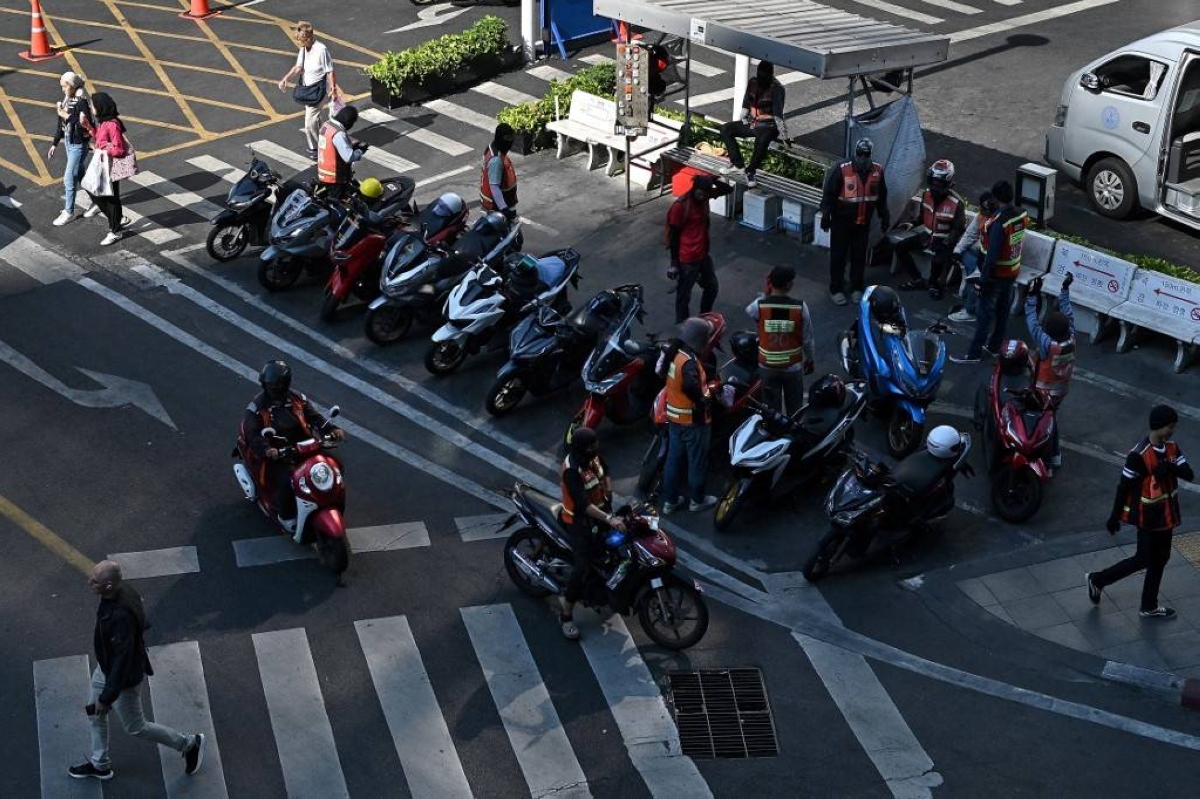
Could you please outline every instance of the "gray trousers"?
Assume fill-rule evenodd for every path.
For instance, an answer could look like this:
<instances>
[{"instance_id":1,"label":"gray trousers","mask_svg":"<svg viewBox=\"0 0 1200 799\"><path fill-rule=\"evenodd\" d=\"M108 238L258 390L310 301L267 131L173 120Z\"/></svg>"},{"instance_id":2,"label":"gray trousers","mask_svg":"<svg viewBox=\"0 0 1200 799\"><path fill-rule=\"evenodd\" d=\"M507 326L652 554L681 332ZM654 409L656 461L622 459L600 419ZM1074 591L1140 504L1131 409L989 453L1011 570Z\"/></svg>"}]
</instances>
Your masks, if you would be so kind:
<instances>
[{"instance_id":1,"label":"gray trousers","mask_svg":"<svg viewBox=\"0 0 1200 799\"><path fill-rule=\"evenodd\" d=\"M132 736L168 747L182 753L192 741L191 737L175 730L146 720L140 696L141 685L121 691L112 706L112 712L116 712L126 732ZM109 748L109 714L90 715L92 751L90 760L95 767L101 769L110 769ZM91 703L97 702L105 687L105 676L97 665L92 674Z\"/></svg>"},{"instance_id":2,"label":"gray trousers","mask_svg":"<svg viewBox=\"0 0 1200 799\"><path fill-rule=\"evenodd\" d=\"M803 371L799 368L784 369L760 367L759 371L762 381L763 403L788 415L793 414L804 405Z\"/></svg>"}]
</instances>

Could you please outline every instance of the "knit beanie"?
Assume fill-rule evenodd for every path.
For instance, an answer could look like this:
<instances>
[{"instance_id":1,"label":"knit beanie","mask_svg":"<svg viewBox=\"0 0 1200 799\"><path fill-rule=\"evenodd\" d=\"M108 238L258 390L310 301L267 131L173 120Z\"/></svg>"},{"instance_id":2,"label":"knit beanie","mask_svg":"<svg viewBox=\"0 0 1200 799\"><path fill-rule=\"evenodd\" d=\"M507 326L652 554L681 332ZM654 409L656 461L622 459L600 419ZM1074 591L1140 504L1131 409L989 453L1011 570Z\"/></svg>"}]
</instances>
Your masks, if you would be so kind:
<instances>
[{"instance_id":1,"label":"knit beanie","mask_svg":"<svg viewBox=\"0 0 1200 799\"><path fill-rule=\"evenodd\" d=\"M1152 408L1149 417L1149 430L1158 430L1178 421L1178 414L1174 409L1166 405L1158 405Z\"/></svg>"}]
</instances>

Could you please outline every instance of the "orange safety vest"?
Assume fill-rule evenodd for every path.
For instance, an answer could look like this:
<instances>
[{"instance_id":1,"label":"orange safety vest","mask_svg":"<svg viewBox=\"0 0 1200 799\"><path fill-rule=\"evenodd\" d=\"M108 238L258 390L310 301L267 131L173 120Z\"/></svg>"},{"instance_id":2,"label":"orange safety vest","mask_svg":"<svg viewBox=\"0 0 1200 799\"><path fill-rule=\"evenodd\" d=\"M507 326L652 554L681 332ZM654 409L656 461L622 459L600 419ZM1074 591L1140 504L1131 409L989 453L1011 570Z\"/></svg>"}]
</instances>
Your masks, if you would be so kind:
<instances>
[{"instance_id":1,"label":"orange safety vest","mask_svg":"<svg viewBox=\"0 0 1200 799\"><path fill-rule=\"evenodd\" d=\"M597 457L579 469L586 494L587 504L603 507L608 503L609 499L605 491L605 473L601 463ZM560 470L560 487L563 508L561 514L561 520L566 526L574 522L576 507L566 484L565 476L570 464L570 455L564 460ZM585 508L579 512L584 515Z\"/></svg>"},{"instance_id":2,"label":"orange safety vest","mask_svg":"<svg viewBox=\"0 0 1200 799\"><path fill-rule=\"evenodd\" d=\"M950 193L939 203L935 205L931 190L926 189L921 198L922 212L922 224L930 233L931 238L935 241L940 240L944 242L949 238L954 220L957 215L961 201L956 195Z\"/></svg>"},{"instance_id":3,"label":"orange safety vest","mask_svg":"<svg viewBox=\"0 0 1200 799\"><path fill-rule=\"evenodd\" d=\"M1067 395L1076 360L1074 337L1066 343L1053 342L1049 347L1047 357L1038 361L1035 372L1035 388L1049 393L1057 398Z\"/></svg>"},{"instance_id":4,"label":"orange safety vest","mask_svg":"<svg viewBox=\"0 0 1200 799\"><path fill-rule=\"evenodd\" d=\"M348 182L350 177L350 165L339 154L333 140L336 133L343 131L331 121L327 121L321 127L318 140L318 151L317 174L319 182L327 184L339 184Z\"/></svg>"},{"instance_id":5,"label":"orange safety vest","mask_svg":"<svg viewBox=\"0 0 1200 799\"><path fill-rule=\"evenodd\" d=\"M855 224L866 224L869 212L879 197L879 187L882 181L883 169L877 162L872 164L865 183L861 180L852 162L846 162L841 165L842 185L841 193L839 197L840 201L855 204L857 208Z\"/></svg>"},{"instance_id":6,"label":"orange safety vest","mask_svg":"<svg viewBox=\"0 0 1200 799\"><path fill-rule=\"evenodd\" d=\"M1160 455L1147 440L1139 453L1145 465L1147 475L1142 478L1137 507L1132 509L1130 505L1123 506L1122 520L1143 529L1162 530L1175 528L1180 520L1180 512L1177 495L1177 481L1173 479L1169 481L1170 485L1165 486L1153 475L1161 457L1173 460L1179 456L1178 446L1172 441L1166 442L1164 454ZM1161 523L1152 528L1144 528L1146 511L1162 512Z\"/></svg>"},{"instance_id":7,"label":"orange safety vest","mask_svg":"<svg viewBox=\"0 0 1200 799\"><path fill-rule=\"evenodd\" d=\"M993 277L997 279L1014 279L1019 275L1021 266L1021 254L1023 246L1025 231L1028 225L1028 215L1025 211L1003 223L1003 228L1005 235L1001 250L995 262Z\"/></svg>"},{"instance_id":8,"label":"orange safety vest","mask_svg":"<svg viewBox=\"0 0 1200 799\"><path fill-rule=\"evenodd\" d=\"M506 154L499 154L503 167L503 177L500 185L503 197L507 207L512 208L517 202L517 179L514 167L510 157ZM492 193L492 189L488 174L488 165L493 156L490 147L485 149L479 189L482 207L487 211L495 211L496 207Z\"/></svg>"},{"instance_id":9,"label":"orange safety vest","mask_svg":"<svg viewBox=\"0 0 1200 799\"><path fill-rule=\"evenodd\" d=\"M769 296L758 301L758 317L759 365L766 368L785 369L799 363L803 358L803 306L801 302L786 296Z\"/></svg>"},{"instance_id":10,"label":"orange safety vest","mask_svg":"<svg viewBox=\"0 0 1200 799\"><path fill-rule=\"evenodd\" d=\"M708 394L707 379L703 364L694 355L680 349L675 356L668 369L666 383L666 413L668 421L677 424L689 426L695 424L695 402L683 391L683 366L690 360L695 361L699 379L706 398ZM708 421L706 415L704 423Z\"/></svg>"},{"instance_id":11,"label":"orange safety vest","mask_svg":"<svg viewBox=\"0 0 1200 799\"><path fill-rule=\"evenodd\" d=\"M978 244L983 255L986 255L988 247L988 240L990 228L996 218L995 214L988 215L980 211L980 219L978 224L979 234Z\"/></svg>"}]
</instances>

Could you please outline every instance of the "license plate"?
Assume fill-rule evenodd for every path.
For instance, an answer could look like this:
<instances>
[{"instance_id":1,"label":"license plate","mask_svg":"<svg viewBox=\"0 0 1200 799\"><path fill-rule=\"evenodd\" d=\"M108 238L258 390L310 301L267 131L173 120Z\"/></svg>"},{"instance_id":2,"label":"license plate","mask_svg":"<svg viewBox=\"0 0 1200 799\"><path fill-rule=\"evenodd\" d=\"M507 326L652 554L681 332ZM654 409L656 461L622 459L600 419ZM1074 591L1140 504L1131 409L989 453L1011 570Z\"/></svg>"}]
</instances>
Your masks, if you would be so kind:
<instances>
[{"instance_id":1,"label":"license plate","mask_svg":"<svg viewBox=\"0 0 1200 799\"><path fill-rule=\"evenodd\" d=\"M664 585L664 581L659 577L654 577L650 582L651 587L655 589L661 589Z\"/></svg>"}]
</instances>

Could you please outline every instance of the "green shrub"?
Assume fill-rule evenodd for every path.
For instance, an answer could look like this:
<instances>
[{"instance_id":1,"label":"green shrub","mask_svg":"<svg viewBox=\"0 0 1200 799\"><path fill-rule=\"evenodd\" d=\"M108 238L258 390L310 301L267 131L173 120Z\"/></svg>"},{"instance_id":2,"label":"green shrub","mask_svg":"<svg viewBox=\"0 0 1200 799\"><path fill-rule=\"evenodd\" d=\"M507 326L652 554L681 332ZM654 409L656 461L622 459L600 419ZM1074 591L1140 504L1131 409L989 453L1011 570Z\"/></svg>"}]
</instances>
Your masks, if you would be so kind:
<instances>
[{"instance_id":1,"label":"green shrub","mask_svg":"<svg viewBox=\"0 0 1200 799\"><path fill-rule=\"evenodd\" d=\"M450 78L479 61L498 57L511 48L507 33L507 23L498 17L490 15L481 19L465 32L456 34L447 34L407 50L385 53L379 61L365 68L366 74L383 84L393 94L401 94L406 89L418 86L424 86L427 82Z\"/></svg>"},{"instance_id":2,"label":"green shrub","mask_svg":"<svg viewBox=\"0 0 1200 799\"><path fill-rule=\"evenodd\" d=\"M611 98L615 97L616 73L615 64L602 64L587 68L564 80L551 79L546 93L542 98L502 109L497 116L498 121L511 125L516 132L532 139L539 139L547 124L555 118L555 101L557 97L559 114L565 118L569 113L572 93L577 89L599 96Z\"/></svg>"},{"instance_id":3,"label":"green shrub","mask_svg":"<svg viewBox=\"0 0 1200 799\"><path fill-rule=\"evenodd\" d=\"M1122 253L1098 246L1079 236L1063 233L1046 228L1038 228L1038 232L1059 240L1065 241L1119 258L1127 261L1142 269L1160 273L1188 282L1200 284L1200 273L1191 268L1173 263L1158 257L1139 254Z\"/></svg>"}]
</instances>

